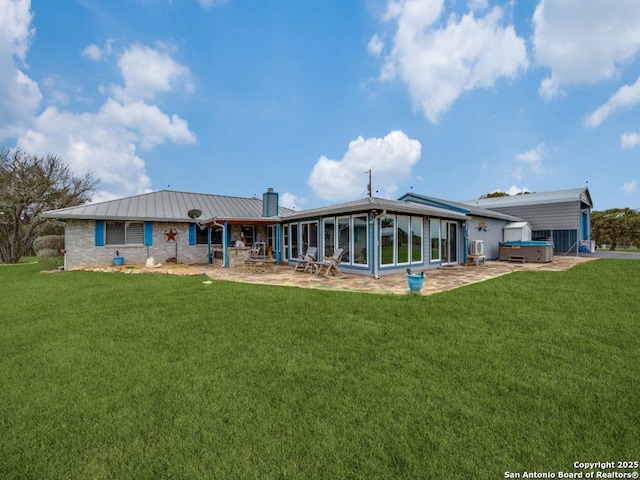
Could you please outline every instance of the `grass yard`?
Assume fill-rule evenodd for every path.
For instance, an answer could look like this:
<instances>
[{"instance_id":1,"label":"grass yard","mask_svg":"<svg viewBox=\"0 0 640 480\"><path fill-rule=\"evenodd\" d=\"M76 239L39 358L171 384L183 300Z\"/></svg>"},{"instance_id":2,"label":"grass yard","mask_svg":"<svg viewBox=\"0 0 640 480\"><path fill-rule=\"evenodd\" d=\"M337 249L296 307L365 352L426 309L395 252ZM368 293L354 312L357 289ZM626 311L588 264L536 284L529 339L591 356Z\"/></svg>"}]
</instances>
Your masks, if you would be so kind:
<instances>
[{"instance_id":1,"label":"grass yard","mask_svg":"<svg viewBox=\"0 0 640 480\"><path fill-rule=\"evenodd\" d=\"M40 274L38 265L0 266L0 479L292 479L505 478L505 472L574 472L573 462L640 461L640 261L599 259L563 272L520 272L434 296L384 296L217 282L204 286L204 278L146 274L131 275L78 272Z\"/></svg>"}]
</instances>

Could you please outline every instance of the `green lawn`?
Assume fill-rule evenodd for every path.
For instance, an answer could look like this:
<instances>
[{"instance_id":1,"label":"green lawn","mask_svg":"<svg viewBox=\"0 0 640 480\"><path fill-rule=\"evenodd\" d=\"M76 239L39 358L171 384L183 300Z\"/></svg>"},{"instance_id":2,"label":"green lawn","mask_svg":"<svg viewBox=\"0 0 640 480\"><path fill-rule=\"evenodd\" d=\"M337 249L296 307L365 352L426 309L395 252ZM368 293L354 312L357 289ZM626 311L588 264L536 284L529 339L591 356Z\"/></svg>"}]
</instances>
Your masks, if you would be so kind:
<instances>
[{"instance_id":1,"label":"green lawn","mask_svg":"<svg viewBox=\"0 0 640 480\"><path fill-rule=\"evenodd\" d=\"M505 479L505 472L573 471L574 461L639 461L640 441L640 262L631 260L597 260L563 272L520 272L434 296L384 296L217 282L205 286L203 277L107 274L83 272L40 274L38 265L0 266L0 479L95 479L434 478Z\"/></svg>"}]
</instances>

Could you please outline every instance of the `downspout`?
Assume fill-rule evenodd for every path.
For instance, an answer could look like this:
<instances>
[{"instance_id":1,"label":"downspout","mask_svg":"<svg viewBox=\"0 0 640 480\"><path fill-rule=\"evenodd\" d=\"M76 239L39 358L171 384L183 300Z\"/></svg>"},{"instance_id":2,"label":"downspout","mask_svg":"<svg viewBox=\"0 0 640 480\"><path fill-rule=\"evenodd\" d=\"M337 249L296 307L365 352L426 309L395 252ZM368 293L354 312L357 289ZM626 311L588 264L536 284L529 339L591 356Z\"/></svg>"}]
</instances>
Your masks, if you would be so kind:
<instances>
[{"instance_id":1,"label":"downspout","mask_svg":"<svg viewBox=\"0 0 640 480\"><path fill-rule=\"evenodd\" d=\"M386 208L383 212L375 216L374 217L371 223L373 224L372 248L373 254L373 276L375 279L379 279L378 268L379 259L378 256L378 222L380 218L386 215Z\"/></svg>"},{"instance_id":2,"label":"downspout","mask_svg":"<svg viewBox=\"0 0 640 480\"><path fill-rule=\"evenodd\" d=\"M227 224L226 220L223 224L218 223L218 219L216 216L211 223L215 226L223 228L223 268L228 268L227 251L227 237L226 232L227 228ZM211 230L209 226L209 255L210 257L210 252ZM211 256L210 259L209 263L212 263Z\"/></svg>"}]
</instances>

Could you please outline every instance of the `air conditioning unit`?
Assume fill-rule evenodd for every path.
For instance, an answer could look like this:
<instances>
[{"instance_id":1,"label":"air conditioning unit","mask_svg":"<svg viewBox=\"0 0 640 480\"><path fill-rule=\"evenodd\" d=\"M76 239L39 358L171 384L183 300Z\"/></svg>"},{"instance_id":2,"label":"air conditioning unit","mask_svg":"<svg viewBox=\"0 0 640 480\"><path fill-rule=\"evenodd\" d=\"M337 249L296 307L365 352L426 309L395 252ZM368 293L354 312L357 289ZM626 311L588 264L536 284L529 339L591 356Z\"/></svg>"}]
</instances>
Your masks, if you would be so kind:
<instances>
[{"instance_id":1,"label":"air conditioning unit","mask_svg":"<svg viewBox=\"0 0 640 480\"><path fill-rule=\"evenodd\" d=\"M483 241L481 240L472 240L470 241L469 250L470 250L469 254L472 255L484 255Z\"/></svg>"}]
</instances>

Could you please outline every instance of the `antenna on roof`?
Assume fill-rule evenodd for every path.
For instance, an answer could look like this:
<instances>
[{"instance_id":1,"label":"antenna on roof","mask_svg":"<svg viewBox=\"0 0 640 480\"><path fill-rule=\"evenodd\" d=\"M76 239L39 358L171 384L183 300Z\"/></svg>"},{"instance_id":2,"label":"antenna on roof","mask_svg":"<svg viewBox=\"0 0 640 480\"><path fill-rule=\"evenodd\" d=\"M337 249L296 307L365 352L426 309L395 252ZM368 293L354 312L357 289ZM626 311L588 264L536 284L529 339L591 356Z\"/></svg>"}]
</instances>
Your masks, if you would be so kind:
<instances>
[{"instance_id":1,"label":"antenna on roof","mask_svg":"<svg viewBox=\"0 0 640 480\"><path fill-rule=\"evenodd\" d=\"M370 198L372 195L372 171L370 168L369 170L364 172L364 173L368 173L368 183L367 187L368 195Z\"/></svg>"}]
</instances>

